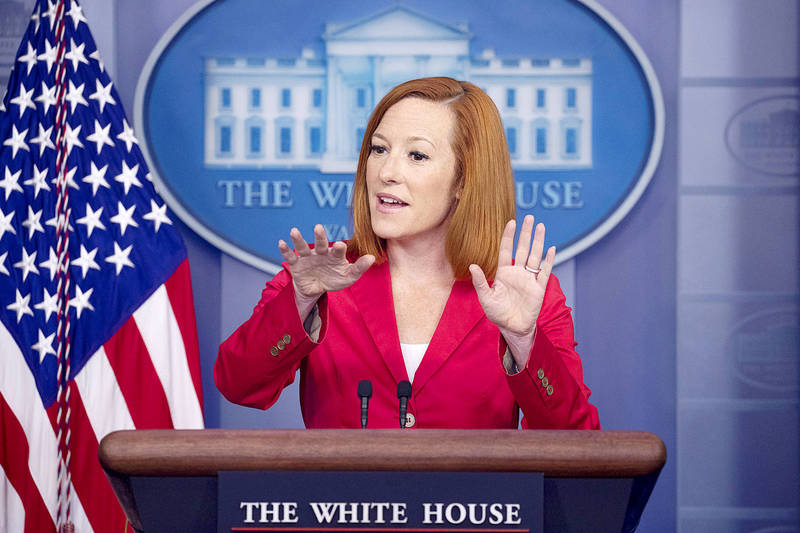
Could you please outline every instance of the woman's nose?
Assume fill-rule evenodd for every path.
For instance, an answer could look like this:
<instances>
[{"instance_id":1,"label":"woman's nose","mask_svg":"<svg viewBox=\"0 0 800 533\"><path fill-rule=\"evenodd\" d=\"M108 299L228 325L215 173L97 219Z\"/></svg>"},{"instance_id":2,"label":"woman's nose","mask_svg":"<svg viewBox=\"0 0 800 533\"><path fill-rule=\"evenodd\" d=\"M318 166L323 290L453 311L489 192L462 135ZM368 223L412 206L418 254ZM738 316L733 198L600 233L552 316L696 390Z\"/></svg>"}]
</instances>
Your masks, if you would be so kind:
<instances>
[{"instance_id":1,"label":"woman's nose","mask_svg":"<svg viewBox=\"0 0 800 533\"><path fill-rule=\"evenodd\" d=\"M402 177L402 173L398 159L400 159L393 154L387 154L384 158L379 173L379 177L382 182L387 183L392 183L401 181Z\"/></svg>"}]
</instances>

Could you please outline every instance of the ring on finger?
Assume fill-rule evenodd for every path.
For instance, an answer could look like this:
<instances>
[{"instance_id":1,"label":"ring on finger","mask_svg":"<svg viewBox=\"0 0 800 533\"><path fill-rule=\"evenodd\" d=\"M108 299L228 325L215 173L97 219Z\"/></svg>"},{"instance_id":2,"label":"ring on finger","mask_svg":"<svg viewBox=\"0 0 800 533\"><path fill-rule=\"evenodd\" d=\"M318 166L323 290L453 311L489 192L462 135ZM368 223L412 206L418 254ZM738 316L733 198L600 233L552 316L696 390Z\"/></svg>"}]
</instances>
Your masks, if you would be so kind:
<instances>
[{"instance_id":1,"label":"ring on finger","mask_svg":"<svg viewBox=\"0 0 800 533\"><path fill-rule=\"evenodd\" d=\"M533 268L526 265L524 267L526 271L533 273L534 275L538 275L541 271L541 268Z\"/></svg>"}]
</instances>

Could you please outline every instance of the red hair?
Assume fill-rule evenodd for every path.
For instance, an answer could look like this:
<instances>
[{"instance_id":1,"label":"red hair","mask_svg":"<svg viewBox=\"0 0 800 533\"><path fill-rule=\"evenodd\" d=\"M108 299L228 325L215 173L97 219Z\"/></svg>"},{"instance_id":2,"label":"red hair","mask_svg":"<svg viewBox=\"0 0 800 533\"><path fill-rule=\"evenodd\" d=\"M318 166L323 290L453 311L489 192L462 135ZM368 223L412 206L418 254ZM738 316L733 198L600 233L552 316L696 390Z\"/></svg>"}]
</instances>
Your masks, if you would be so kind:
<instances>
[{"instance_id":1,"label":"red hair","mask_svg":"<svg viewBox=\"0 0 800 533\"><path fill-rule=\"evenodd\" d=\"M399 85L388 92L377 105L368 122L362 143L354 183L352 205L353 235L348 245L348 253L354 255L373 254L379 262L385 259L385 240L378 237L372 230L366 180L366 168L370 150L372 136L388 109L404 98L414 97L445 104L453 114L455 122L451 141L456 160L456 186L460 191L459 199L451 219L445 242L445 253L457 279L469 278L468 266L473 263L480 266L489 279L493 278L496 271L501 234L507 221L515 218L515 207L513 175L502 121L494 103L482 90L473 84L445 77L436 77L412 80Z\"/></svg>"}]
</instances>

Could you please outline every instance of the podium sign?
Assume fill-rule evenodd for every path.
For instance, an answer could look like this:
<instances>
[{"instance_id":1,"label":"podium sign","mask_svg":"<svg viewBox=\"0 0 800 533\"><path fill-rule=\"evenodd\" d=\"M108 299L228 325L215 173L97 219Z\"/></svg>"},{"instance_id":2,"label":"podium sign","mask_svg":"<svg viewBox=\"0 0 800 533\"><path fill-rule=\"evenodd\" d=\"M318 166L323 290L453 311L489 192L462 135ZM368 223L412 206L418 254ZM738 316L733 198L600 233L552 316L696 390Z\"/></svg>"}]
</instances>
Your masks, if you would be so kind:
<instances>
[{"instance_id":1,"label":"podium sign","mask_svg":"<svg viewBox=\"0 0 800 533\"><path fill-rule=\"evenodd\" d=\"M456 472L263 472L229 471L218 473L217 532L222 533L254 531L289 533L359 532L370 533L403 532L414 533L444 531L451 533L539 533L543 531L543 475L539 473Z\"/></svg>"}]
</instances>

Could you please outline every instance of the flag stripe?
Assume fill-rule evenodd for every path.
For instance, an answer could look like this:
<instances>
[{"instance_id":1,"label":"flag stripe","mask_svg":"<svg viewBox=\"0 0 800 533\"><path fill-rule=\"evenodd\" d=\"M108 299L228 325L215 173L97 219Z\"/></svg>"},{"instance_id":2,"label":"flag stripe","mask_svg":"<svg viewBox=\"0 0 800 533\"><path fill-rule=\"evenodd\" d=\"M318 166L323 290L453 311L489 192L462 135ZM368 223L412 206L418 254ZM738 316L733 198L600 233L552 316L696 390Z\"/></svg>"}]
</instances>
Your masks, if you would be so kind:
<instances>
[{"instance_id":1,"label":"flag stripe","mask_svg":"<svg viewBox=\"0 0 800 533\"><path fill-rule=\"evenodd\" d=\"M199 353L199 347L191 286L191 276L189 263L187 258L180 265L169 279L165 283L166 290L186 349L186 353L190 354ZM202 383L199 357L188 359L188 364L198 401L201 407L203 404Z\"/></svg>"},{"instance_id":2,"label":"flag stripe","mask_svg":"<svg viewBox=\"0 0 800 533\"><path fill-rule=\"evenodd\" d=\"M23 429L0 393L0 433L4 441L5 453L0 456L0 500L5 507L4 516L0 515L0 531L35 533L52 533L56 530L54 524L29 471L26 467L28 460L29 447ZM19 493L25 495L25 502L21 500Z\"/></svg>"},{"instance_id":3,"label":"flag stripe","mask_svg":"<svg viewBox=\"0 0 800 533\"><path fill-rule=\"evenodd\" d=\"M97 460L98 442L84 407L80 392L74 382L69 382L70 396L69 406L71 411L70 417L71 435L70 447L71 457L71 473L73 490L84 506L92 529L100 532L109 531L120 531L124 529L126 520L106 476ZM57 428L57 403L47 409L54 432Z\"/></svg>"},{"instance_id":4,"label":"flag stripe","mask_svg":"<svg viewBox=\"0 0 800 533\"><path fill-rule=\"evenodd\" d=\"M70 494L70 521L73 523L75 532L85 533L83 532L89 533L95 530L90 524L89 520L84 510L81 502L78 496L73 489Z\"/></svg>"},{"instance_id":5,"label":"flag stripe","mask_svg":"<svg viewBox=\"0 0 800 533\"><path fill-rule=\"evenodd\" d=\"M15 486L24 502L31 498L40 500L45 510L35 513L52 526L48 531L54 530L57 501L54 489L57 485L57 441L48 413L41 404L33 378L24 362L21 352L4 325L0 323L0 346L4 348L3 363L0 367L0 395L24 432L20 439L14 439L11 433L0 440L0 457L18 448L28 450L19 463L27 468L35 486L26 486L26 490L22 491L19 484ZM76 525L83 525L82 529L75 529L83 533L92 531L80 501L72 499L71 514Z\"/></svg>"},{"instance_id":6,"label":"flag stripe","mask_svg":"<svg viewBox=\"0 0 800 533\"><path fill-rule=\"evenodd\" d=\"M168 428L172 427L172 420L164 390L133 318L131 317L103 347L129 410L130 416L138 429Z\"/></svg>"},{"instance_id":7,"label":"flag stripe","mask_svg":"<svg viewBox=\"0 0 800 533\"><path fill-rule=\"evenodd\" d=\"M0 531L7 532L25 531L35 533L47 531L49 533L54 530L38 529L33 523L25 524L26 516L30 517L33 513L26 513L21 500L18 494L6 476L2 466L0 466L0 501L4 507L6 516L0 515ZM42 503L41 513L45 515L48 514Z\"/></svg>"},{"instance_id":8,"label":"flag stripe","mask_svg":"<svg viewBox=\"0 0 800 533\"><path fill-rule=\"evenodd\" d=\"M202 412L190 373L183 341L164 286L160 286L134 313L134 318L150 355L159 378L166 393L174 427L188 429L203 427Z\"/></svg>"},{"instance_id":9,"label":"flag stripe","mask_svg":"<svg viewBox=\"0 0 800 533\"><path fill-rule=\"evenodd\" d=\"M26 462L41 498L54 524L55 522L56 495L51 489L57 485L57 441L45 411L36 393L36 385L19 349L4 325L0 323L0 344L4 349L4 360L0 368L0 393L22 427L26 437L29 454ZM11 444L3 439L2 444L5 450Z\"/></svg>"},{"instance_id":10,"label":"flag stripe","mask_svg":"<svg viewBox=\"0 0 800 533\"><path fill-rule=\"evenodd\" d=\"M84 402L84 406L98 441L112 431L123 429L136 429L112 368L108 360L104 349L100 348L75 378L75 382Z\"/></svg>"}]
</instances>

